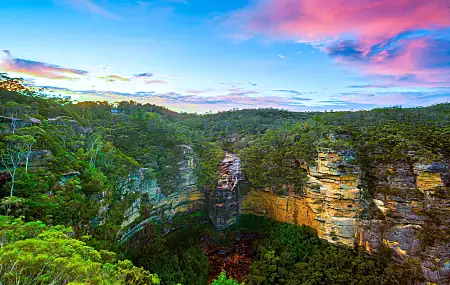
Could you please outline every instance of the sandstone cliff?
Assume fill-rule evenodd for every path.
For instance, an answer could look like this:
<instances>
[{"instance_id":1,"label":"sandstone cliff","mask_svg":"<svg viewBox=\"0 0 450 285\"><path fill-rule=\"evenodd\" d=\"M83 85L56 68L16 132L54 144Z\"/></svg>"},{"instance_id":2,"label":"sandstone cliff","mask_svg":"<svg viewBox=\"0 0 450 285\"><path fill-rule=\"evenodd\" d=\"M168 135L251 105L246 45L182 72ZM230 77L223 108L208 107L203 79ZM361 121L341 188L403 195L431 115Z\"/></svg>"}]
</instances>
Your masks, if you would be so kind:
<instances>
[{"instance_id":1,"label":"sandstone cliff","mask_svg":"<svg viewBox=\"0 0 450 285\"><path fill-rule=\"evenodd\" d=\"M383 244L393 249L399 261L414 257L419 260L426 279L434 283L445 284L450 275L450 233L448 229L450 223L449 166L440 162L425 164L385 164L381 163L369 166L362 170L354 161L355 154L351 152L338 152L327 150L319 153L314 166L304 166L308 171L309 180L303 195L290 194L281 196L268 191L251 191L242 201L242 212L267 216L280 221L306 225L316 229L319 236L333 243L349 246L362 246L371 253Z\"/></svg>"}]
</instances>

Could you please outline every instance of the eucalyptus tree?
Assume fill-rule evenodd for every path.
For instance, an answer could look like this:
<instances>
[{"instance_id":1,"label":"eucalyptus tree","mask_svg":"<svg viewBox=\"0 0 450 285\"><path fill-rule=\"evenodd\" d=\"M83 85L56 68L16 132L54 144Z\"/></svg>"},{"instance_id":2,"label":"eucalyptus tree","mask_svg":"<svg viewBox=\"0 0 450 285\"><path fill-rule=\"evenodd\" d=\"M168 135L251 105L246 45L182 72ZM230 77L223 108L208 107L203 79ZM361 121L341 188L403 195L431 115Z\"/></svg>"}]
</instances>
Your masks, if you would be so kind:
<instances>
[{"instance_id":1,"label":"eucalyptus tree","mask_svg":"<svg viewBox=\"0 0 450 285\"><path fill-rule=\"evenodd\" d=\"M1 161L11 178L10 196L13 196L17 170L22 166L24 159L26 162L26 171L28 168L28 164L30 152L32 147L36 142L35 137L28 135L9 135L4 137L4 146L0 152Z\"/></svg>"}]
</instances>

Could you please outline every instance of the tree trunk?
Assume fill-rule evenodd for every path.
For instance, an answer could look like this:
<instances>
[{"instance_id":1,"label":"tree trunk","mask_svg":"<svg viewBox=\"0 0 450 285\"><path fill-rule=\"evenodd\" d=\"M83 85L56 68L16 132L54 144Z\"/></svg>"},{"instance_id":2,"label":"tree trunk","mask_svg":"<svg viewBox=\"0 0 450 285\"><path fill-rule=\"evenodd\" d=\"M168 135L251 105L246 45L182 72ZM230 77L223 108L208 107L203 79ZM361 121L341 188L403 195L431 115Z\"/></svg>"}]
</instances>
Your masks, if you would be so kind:
<instances>
[{"instance_id":1,"label":"tree trunk","mask_svg":"<svg viewBox=\"0 0 450 285\"><path fill-rule=\"evenodd\" d=\"M29 157L30 153L28 152L26 156L26 173L27 175L28 171Z\"/></svg>"},{"instance_id":2,"label":"tree trunk","mask_svg":"<svg viewBox=\"0 0 450 285\"><path fill-rule=\"evenodd\" d=\"M15 170L11 175L12 184L10 190L10 197L14 196L13 195L14 188L15 182Z\"/></svg>"},{"instance_id":3,"label":"tree trunk","mask_svg":"<svg viewBox=\"0 0 450 285\"><path fill-rule=\"evenodd\" d=\"M10 129L11 127L12 134L15 134L16 124L16 120L13 116L11 119Z\"/></svg>"}]
</instances>

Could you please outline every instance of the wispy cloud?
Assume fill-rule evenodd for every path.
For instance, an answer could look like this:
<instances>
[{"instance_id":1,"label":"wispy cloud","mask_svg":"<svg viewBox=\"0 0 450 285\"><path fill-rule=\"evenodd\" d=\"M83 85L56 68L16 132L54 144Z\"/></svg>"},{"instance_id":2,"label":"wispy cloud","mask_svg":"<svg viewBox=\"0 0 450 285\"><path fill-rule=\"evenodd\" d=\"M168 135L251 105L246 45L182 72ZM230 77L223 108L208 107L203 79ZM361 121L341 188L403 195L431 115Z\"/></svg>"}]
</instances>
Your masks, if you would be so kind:
<instances>
[{"instance_id":1,"label":"wispy cloud","mask_svg":"<svg viewBox=\"0 0 450 285\"><path fill-rule=\"evenodd\" d=\"M230 88L232 89L228 89L229 95L236 96L251 95L258 94L259 92L252 90L246 90L242 88Z\"/></svg>"},{"instance_id":2,"label":"wispy cloud","mask_svg":"<svg viewBox=\"0 0 450 285\"><path fill-rule=\"evenodd\" d=\"M97 78L110 82L121 81L126 82L130 81L130 78L117 75L108 75L104 76L101 76Z\"/></svg>"},{"instance_id":3,"label":"wispy cloud","mask_svg":"<svg viewBox=\"0 0 450 285\"><path fill-rule=\"evenodd\" d=\"M147 80L146 79L145 84L166 84L169 82L162 80Z\"/></svg>"},{"instance_id":4,"label":"wispy cloud","mask_svg":"<svg viewBox=\"0 0 450 285\"><path fill-rule=\"evenodd\" d=\"M278 57L282 59L286 59L287 58L283 55L279 54Z\"/></svg>"},{"instance_id":5,"label":"wispy cloud","mask_svg":"<svg viewBox=\"0 0 450 285\"><path fill-rule=\"evenodd\" d=\"M107 18L114 19L118 19L118 16L117 16L94 2L90 0L63 0L67 3L73 8L83 12L87 12L93 14Z\"/></svg>"},{"instance_id":6,"label":"wispy cloud","mask_svg":"<svg viewBox=\"0 0 450 285\"><path fill-rule=\"evenodd\" d=\"M245 83L239 82L221 82L218 84L225 85L231 85L229 86L238 85L242 85Z\"/></svg>"},{"instance_id":7,"label":"wispy cloud","mask_svg":"<svg viewBox=\"0 0 450 285\"><path fill-rule=\"evenodd\" d=\"M9 50L3 50L4 57L0 64L0 71L19 73L23 74L32 75L38 77L54 79L77 80L80 76L84 76L88 74L88 72L83 70L76 69L66 68L56 65L35 61L17 58L13 57Z\"/></svg>"},{"instance_id":8,"label":"wispy cloud","mask_svg":"<svg viewBox=\"0 0 450 285\"><path fill-rule=\"evenodd\" d=\"M154 2L144 1L136 1L137 4L144 8L148 8L150 5L154 4Z\"/></svg>"},{"instance_id":9,"label":"wispy cloud","mask_svg":"<svg viewBox=\"0 0 450 285\"><path fill-rule=\"evenodd\" d=\"M212 92L215 90L210 88L209 88L207 89L200 90L196 89L188 89L184 91L189 94L198 95Z\"/></svg>"},{"instance_id":10,"label":"wispy cloud","mask_svg":"<svg viewBox=\"0 0 450 285\"><path fill-rule=\"evenodd\" d=\"M271 91L277 92L290 93L288 94L295 95L291 98L296 98L296 100L303 101L311 101L312 99L304 97L300 97L303 95L310 94L314 94L317 92L303 92L295 90L277 89Z\"/></svg>"},{"instance_id":11,"label":"wispy cloud","mask_svg":"<svg viewBox=\"0 0 450 285\"><path fill-rule=\"evenodd\" d=\"M171 3L185 4L189 4L187 0L163 0L164 2Z\"/></svg>"}]
</instances>

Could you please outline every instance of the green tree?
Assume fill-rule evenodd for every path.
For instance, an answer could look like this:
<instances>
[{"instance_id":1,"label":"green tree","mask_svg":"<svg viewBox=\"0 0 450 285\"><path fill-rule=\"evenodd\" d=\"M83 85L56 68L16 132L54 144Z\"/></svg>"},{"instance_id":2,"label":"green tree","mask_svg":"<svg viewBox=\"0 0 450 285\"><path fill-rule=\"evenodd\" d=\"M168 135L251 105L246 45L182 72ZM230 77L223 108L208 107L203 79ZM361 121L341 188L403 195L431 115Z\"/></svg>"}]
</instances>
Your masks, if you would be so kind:
<instances>
[{"instance_id":1,"label":"green tree","mask_svg":"<svg viewBox=\"0 0 450 285\"><path fill-rule=\"evenodd\" d=\"M226 273L224 270L223 272L221 272L219 276L210 284L213 285L240 285L239 282L231 278L227 278Z\"/></svg>"},{"instance_id":2,"label":"green tree","mask_svg":"<svg viewBox=\"0 0 450 285\"><path fill-rule=\"evenodd\" d=\"M28 160L31 148L36 141L33 136L27 135L9 135L4 138L4 149L0 153L1 160L3 164L11 177L10 195L12 198L16 179L16 173L21 164L24 159L26 160L26 166L28 169Z\"/></svg>"},{"instance_id":3,"label":"green tree","mask_svg":"<svg viewBox=\"0 0 450 285\"><path fill-rule=\"evenodd\" d=\"M158 277L141 268L136 267L128 260L117 260L115 253L104 251L98 251L88 246L82 241L69 237L72 231L69 227L57 226L49 228L44 224L39 222L25 223L19 219L10 219L0 215L0 233L3 238L0 250L0 283L5 284L69 284L120 285L124 284L143 285L156 285L161 284Z\"/></svg>"}]
</instances>

